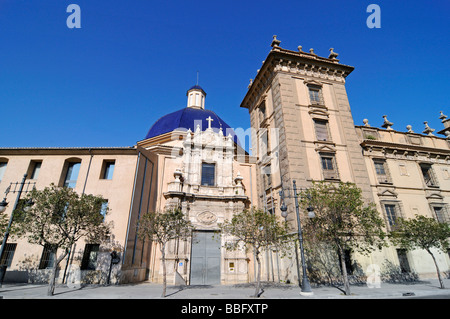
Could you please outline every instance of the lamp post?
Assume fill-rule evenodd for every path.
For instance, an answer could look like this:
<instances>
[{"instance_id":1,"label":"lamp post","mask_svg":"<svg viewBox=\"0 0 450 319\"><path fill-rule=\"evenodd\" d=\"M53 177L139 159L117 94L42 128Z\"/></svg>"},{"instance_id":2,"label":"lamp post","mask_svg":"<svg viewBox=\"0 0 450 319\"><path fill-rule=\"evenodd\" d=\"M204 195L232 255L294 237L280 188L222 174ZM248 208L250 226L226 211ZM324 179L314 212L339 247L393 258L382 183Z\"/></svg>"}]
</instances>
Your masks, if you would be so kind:
<instances>
[{"instance_id":1,"label":"lamp post","mask_svg":"<svg viewBox=\"0 0 450 319\"><path fill-rule=\"evenodd\" d=\"M15 182L15 185L19 184L20 185L16 199L11 213L9 221L2 243L0 250L0 259L2 258L9 236L9 234L14 217L14 212L16 209L20 199L25 183L26 177L27 179L27 174L24 174L23 178L20 184ZM10 190L11 184L10 184L5 193L5 197L1 203L0 201L0 212L4 212L8 204L6 201L6 197ZM2 263L0 266L0 287L2 287L3 282L6 271L7 265ZM34 203L30 202L26 205L30 206ZM28 186L32 183L28 182ZM4 260L6 263L6 258ZM15 190L12 192L16 192Z\"/></svg>"},{"instance_id":2,"label":"lamp post","mask_svg":"<svg viewBox=\"0 0 450 319\"><path fill-rule=\"evenodd\" d=\"M301 225L299 210L298 200L297 193L296 182L297 181L293 180L293 188L295 203L297 221L298 231L297 230L298 235L302 264L302 271L301 294L304 295L313 295L313 293L307 276L306 267L306 263L304 254L303 239L303 235ZM285 219L287 216L287 207L284 201L284 191L280 191L280 195L282 199L282 203L280 208L282 212L281 214ZM310 218L314 217L313 207L309 206L307 210L308 210L308 215Z\"/></svg>"}]
</instances>

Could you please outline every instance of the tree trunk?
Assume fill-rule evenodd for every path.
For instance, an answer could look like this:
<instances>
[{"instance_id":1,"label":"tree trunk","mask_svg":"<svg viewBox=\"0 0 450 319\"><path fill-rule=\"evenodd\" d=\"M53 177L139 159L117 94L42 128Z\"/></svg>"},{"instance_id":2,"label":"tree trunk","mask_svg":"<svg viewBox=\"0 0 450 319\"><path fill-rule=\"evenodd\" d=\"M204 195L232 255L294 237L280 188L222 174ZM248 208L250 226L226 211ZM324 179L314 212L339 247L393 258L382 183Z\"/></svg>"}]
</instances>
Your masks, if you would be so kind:
<instances>
[{"instance_id":1,"label":"tree trunk","mask_svg":"<svg viewBox=\"0 0 450 319\"><path fill-rule=\"evenodd\" d=\"M428 249L427 248L427 252L432 256L436 269L438 275L438 279L440 284L440 288L443 289L445 288L444 285L440 272L440 270L438 266L437 262L434 256L430 250Z\"/></svg>"},{"instance_id":2,"label":"tree trunk","mask_svg":"<svg viewBox=\"0 0 450 319\"><path fill-rule=\"evenodd\" d=\"M163 299L166 295L166 288L167 284L166 271L165 254L165 245L161 245L162 262L163 266L163 289L161 297L163 297Z\"/></svg>"},{"instance_id":3,"label":"tree trunk","mask_svg":"<svg viewBox=\"0 0 450 319\"><path fill-rule=\"evenodd\" d=\"M255 258L257 262L257 269L256 288L254 297L259 297L259 295L261 287L261 262L259 256L259 251L256 251L255 254Z\"/></svg>"},{"instance_id":4,"label":"tree trunk","mask_svg":"<svg viewBox=\"0 0 450 319\"><path fill-rule=\"evenodd\" d=\"M338 247L341 261L342 277L343 277L344 291L345 295L350 295L350 289L347 272L345 261L345 257L344 252L341 246L339 244Z\"/></svg>"},{"instance_id":5,"label":"tree trunk","mask_svg":"<svg viewBox=\"0 0 450 319\"><path fill-rule=\"evenodd\" d=\"M51 271L51 274L49 280L49 284L47 294L49 296L53 296L54 294L55 287L56 281L56 275L58 266L63 259L67 256L68 252L68 250L64 250L66 251L56 260L54 265Z\"/></svg>"}]
</instances>

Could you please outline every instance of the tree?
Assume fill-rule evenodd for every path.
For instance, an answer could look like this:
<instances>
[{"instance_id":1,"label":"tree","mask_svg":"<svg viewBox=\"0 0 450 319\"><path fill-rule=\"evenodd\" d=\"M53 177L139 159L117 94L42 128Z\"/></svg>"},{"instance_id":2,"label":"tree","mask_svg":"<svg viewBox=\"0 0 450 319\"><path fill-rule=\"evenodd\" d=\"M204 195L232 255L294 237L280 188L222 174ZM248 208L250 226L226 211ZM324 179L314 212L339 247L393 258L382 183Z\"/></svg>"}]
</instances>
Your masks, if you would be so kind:
<instances>
[{"instance_id":1,"label":"tree","mask_svg":"<svg viewBox=\"0 0 450 319\"><path fill-rule=\"evenodd\" d=\"M167 244L169 241L177 239L182 240L186 240L191 237L193 227L190 221L186 219L181 210L177 208L164 211L165 212L149 212L143 215L139 221L137 227L138 234L141 239L148 238L159 244L162 258L163 270L163 286L162 297L166 297L166 289L167 283L166 274L165 253Z\"/></svg>"},{"instance_id":2,"label":"tree","mask_svg":"<svg viewBox=\"0 0 450 319\"><path fill-rule=\"evenodd\" d=\"M318 182L314 182L312 187L306 190L302 191L300 195L301 203L304 208L311 206L314 210L315 218L305 218L304 232L306 240L314 240L325 244L339 254L340 258L342 274L342 280L344 284L344 294L350 295L350 289L344 255L346 251L355 251L362 254L368 254L375 249L386 245L383 220L380 217L373 203L365 204L361 194L361 190L354 184L341 182L337 183Z\"/></svg>"},{"instance_id":3,"label":"tree","mask_svg":"<svg viewBox=\"0 0 450 319\"><path fill-rule=\"evenodd\" d=\"M285 250L289 244L288 235L289 230L286 222L279 221L275 215L272 215L253 207L249 210L246 210L234 215L232 219L219 225L223 233L233 236L235 240L227 241L224 246L228 250L234 250L239 249L243 245L246 250L253 248L257 265L256 284L255 297L259 297L261 288L261 265L260 254L263 249L274 246L281 251Z\"/></svg>"},{"instance_id":4,"label":"tree","mask_svg":"<svg viewBox=\"0 0 450 319\"><path fill-rule=\"evenodd\" d=\"M104 221L104 214L108 213L102 207L105 200L100 196L82 194L81 196L70 188L62 187L57 187L53 184L40 191L35 189L27 195L34 203L32 207L26 212L19 210L15 213L17 217L15 221L18 230L22 236L26 236L30 243L44 246L51 247L55 253L62 248L62 252L57 256L52 269L49 281L48 295L52 296L54 293L57 267L62 260L66 257L70 250L77 241L83 238L90 242L101 242L109 236L112 225Z\"/></svg>"},{"instance_id":5,"label":"tree","mask_svg":"<svg viewBox=\"0 0 450 319\"><path fill-rule=\"evenodd\" d=\"M3 238L3 234L5 234L7 230L8 226L8 218L5 213L0 213L0 232L1 236L0 241L0 245L2 244Z\"/></svg>"},{"instance_id":6,"label":"tree","mask_svg":"<svg viewBox=\"0 0 450 319\"><path fill-rule=\"evenodd\" d=\"M390 232L390 238L394 244L398 245L404 249L412 249L416 248L426 250L431 256L434 262L441 288L445 288L436 259L431 249L434 248L446 253L450 247L448 239L450 238L450 226L446 223L439 223L436 219L427 217L420 215L415 215L414 219L397 218L393 231Z\"/></svg>"}]
</instances>

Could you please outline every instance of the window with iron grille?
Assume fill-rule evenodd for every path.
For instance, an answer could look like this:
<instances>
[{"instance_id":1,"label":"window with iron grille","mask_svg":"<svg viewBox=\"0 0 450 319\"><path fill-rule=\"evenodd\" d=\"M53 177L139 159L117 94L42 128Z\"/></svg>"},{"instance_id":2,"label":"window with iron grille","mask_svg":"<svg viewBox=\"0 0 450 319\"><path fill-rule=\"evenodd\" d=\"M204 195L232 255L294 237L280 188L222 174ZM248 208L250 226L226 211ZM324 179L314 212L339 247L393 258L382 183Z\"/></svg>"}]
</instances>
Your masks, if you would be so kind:
<instances>
[{"instance_id":1,"label":"window with iron grille","mask_svg":"<svg viewBox=\"0 0 450 319\"><path fill-rule=\"evenodd\" d=\"M5 265L8 267L10 267L12 262L17 245L16 243L6 243L3 253L0 259L0 265Z\"/></svg>"},{"instance_id":2,"label":"window with iron grille","mask_svg":"<svg viewBox=\"0 0 450 319\"><path fill-rule=\"evenodd\" d=\"M56 246L49 244L45 244L44 247L39 266L39 269L46 269L53 268L55 264L56 256Z\"/></svg>"},{"instance_id":3,"label":"window with iron grille","mask_svg":"<svg viewBox=\"0 0 450 319\"><path fill-rule=\"evenodd\" d=\"M85 247L82 261L81 266L81 270L94 270L96 269L98 253L99 251L99 244L86 244Z\"/></svg>"}]
</instances>

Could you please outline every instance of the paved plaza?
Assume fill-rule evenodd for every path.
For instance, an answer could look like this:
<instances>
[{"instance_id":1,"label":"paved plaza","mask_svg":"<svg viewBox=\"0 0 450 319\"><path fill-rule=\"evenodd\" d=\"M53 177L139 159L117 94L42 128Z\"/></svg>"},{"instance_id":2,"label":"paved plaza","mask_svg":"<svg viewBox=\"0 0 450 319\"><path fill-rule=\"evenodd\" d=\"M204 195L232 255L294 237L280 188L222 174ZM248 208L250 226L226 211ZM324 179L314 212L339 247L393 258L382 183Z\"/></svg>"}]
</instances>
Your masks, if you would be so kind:
<instances>
[{"instance_id":1,"label":"paved plaza","mask_svg":"<svg viewBox=\"0 0 450 319\"><path fill-rule=\"evenodd\" d=\"M305 296L300 294L301 290L296 284L285 284L263 283L264 291L258 299L253 297L255 289L252 284L206 286L167 286L167 294L166 298L161 298L162 284L144 283L125 285L97 286L72 287L62 286L56 287L54 296L47 296L47 285L15 284L4 284L0 291L0 298L5 299L161 299L231 299L235 300L244 299L260 300L269 299L390 299L423 298L450 299L450 279L444 279L445 289L440 289L438 280L431 279L408 284L381 283L379 288L370 288L366 285L351 285L351 296L344 295L340 289L330 286L313 288L313 296Z\"/></svg>"}]
</instances>

